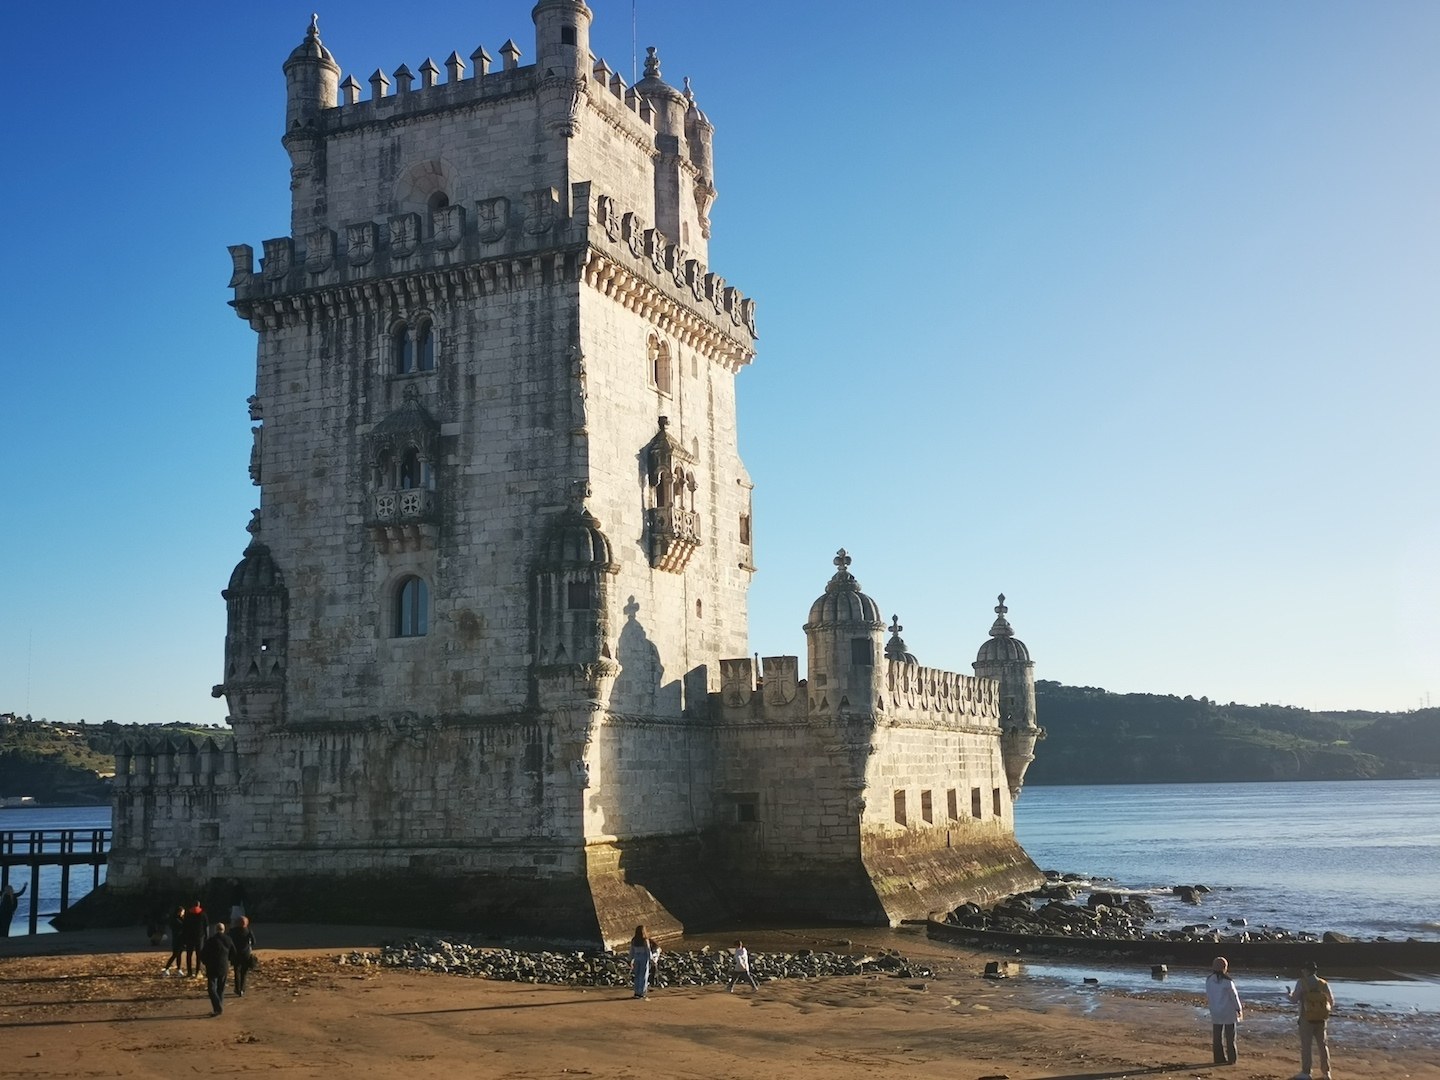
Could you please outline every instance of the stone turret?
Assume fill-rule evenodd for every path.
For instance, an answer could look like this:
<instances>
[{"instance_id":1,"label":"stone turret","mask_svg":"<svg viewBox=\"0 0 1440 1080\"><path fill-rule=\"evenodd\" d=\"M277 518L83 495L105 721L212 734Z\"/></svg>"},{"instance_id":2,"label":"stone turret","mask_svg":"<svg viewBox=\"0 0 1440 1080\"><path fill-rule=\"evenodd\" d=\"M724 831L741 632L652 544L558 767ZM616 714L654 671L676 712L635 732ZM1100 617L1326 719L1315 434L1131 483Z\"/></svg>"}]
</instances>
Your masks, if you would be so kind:
<instances>
[{"instance_id":1,"label":"stone turret","mask_svg":"<svg viewBox=\"0 0 1440 1080\"><path fill-rule=\"evenodd\" d=\"M320 128L322 112L338 105L340 67L318 36L318 16L312 16L311 24L303 41L292 52L283 66L287 89L285 132L281 140L291 158L292 218L292 235L303 235L317 209L315 204L323 189L324 171L324 144Z\"/></svg>"},{"instance_id":2,"label":"stone turret","mask_svg":"<svg viewBox=\"0 0 1440 1080\"><path fill-rule=\"evenodd\" d=\"M592 14L584 0L540 0L531 11L536 30L536 68L540 76L538 95L543 123L551 132L569 138L578 133L583 101L587 93L590 69L589 30Z\"/></svg>"},{"instance_id":3,"label":"stone turret","mask_svg":"<svg viewBox=\"0 0 1440 1080\"><path fill-rule=\"evenodd\" d=\"M1002 730L1002 756L1012 799L1018 798L1028 766L1034 759L1034 746L1044 733L1036 722L1034 667L1027 646L1016 636L1006 617L1005 595L1000 593L995 610L997 617L989 631L990 637L980 648L973 666L977 676L995 678L1000 684L1000 722Z\"/></svg>"},{"instance_id":4,"label":"stone turret","mask_svg":"<svg viewBox=\"0 0 1440 1080\"><path fill-rule=\"evenodd\" d=\"M212 696L224 697L238 738L248 735L250 726L279 724L282 715L288 656L288 592L283 576L270 553L270 549L256 538L248 545L222 593L227 609L223 682L213 687ZM252 536L257 528L251 524Z\"/></svg>"},{"instance_id":5,"label":"stone turret","mask_svg":"<svg viewBox=\"0 0 1440 1080\"><path fill-rule=\"evenodd\" d=\"M826 586L825 593L813 603L805 629L808 647L808 683L812 715L872 715L881 708L885 676L882 662L885 624L875 601L861 590L860 584L848 569L852 559L842 548L833 561L838 569Z\"/></svg>"}]
</instances>

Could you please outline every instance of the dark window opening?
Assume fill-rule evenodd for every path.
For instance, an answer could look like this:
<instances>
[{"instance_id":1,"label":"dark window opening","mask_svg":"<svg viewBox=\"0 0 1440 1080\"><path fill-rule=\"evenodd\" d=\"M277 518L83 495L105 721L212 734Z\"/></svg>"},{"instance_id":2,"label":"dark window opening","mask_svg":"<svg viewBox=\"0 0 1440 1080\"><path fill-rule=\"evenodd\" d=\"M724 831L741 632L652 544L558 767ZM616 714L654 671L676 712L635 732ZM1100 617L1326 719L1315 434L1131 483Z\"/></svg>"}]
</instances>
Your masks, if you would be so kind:
<instances>
[{"instance_id":1,"label":"dark window opening","mask_svg":"<svg viewBox=\"0 0 1440 1080\"><path fill-rule=\"evenodd\" d=\"M403 580L398 590L394 624L394 632L396 637L407 637L424 636L428 629L428 588L422 579L412 576Z\"/></svg>"},{"instance_id":2,"label":"dark window opening","mask_svg":"<svg viewBox=\"0 0 1440 1080\"><path fill-rule=\"evenodd\" d=\"M870 667L874 665L874 651L873 642L868 638L853 638L851 644L851 661L854 666L861 667Z\"/></svg>"},{"instance_id":3,"label":"dark window opening","mask_svg":"<svg viewBox=\"0 0 1440 1080\"><path fill-rule=\"evenodd\" d=\"M982 818L983 813L981 789L977 788L972 788L971 795L971 816L977 820Z\"/></svg>"},{"instance_id":4,"label":"dark window opening","mask_svg":"<svg viewBox=\"0 0 1440 1080\"><path fill-rule=\"evenodd\" d=\"M398 374L409 374L414 370L415 362L413 342L405 325L401 324L392 334L391 343L391 349L392 369Z\"/></svg>"},{"instance_id":5,"label":"dark window opening","mask_svg":"<svg viewBox=\"0 0 1440 1080\"><path fill-rule=\"evenodd\" d=\"M417 368L421 371L433 371L435 367L435 350L433 329L429 322L421 324L417 332L416 356Z\"/></svg>"},{"instance_id":6,"label":"dark window opening","mask_svg":"<svg viewBox=\"0 0 1440 1080\"><path fill-rule=\"evenodd\" d=\"M955 789L949 789L947 793L947 807L949 819L953 821L959 819L958 791Z\"/></svg>"},{"instance_id":7,"label":"dark window opening","mask_svg":"<svg viewBox=\"0 0 1440 1080\"><path fill-rule=\"evenodd\" d=\"M753 823L758 822L758 811L756 803L751 801L736 802L736 821L739 823Z\"/></svg>"},{"instance_id":8,"label":"dark window opening","mask_svg":"<svg viewBox=\"0 0 1440 1080\"><path fill-rule=\"evenodd\" d=\"M1000 787L992 790L992 797L993 813L996 818L1003 818L1002 796Z\"/></svg>"},{"instance_id":9,"label":"dark window opening","mask_svg":"<svg viewBox=\"0 0 1440 1080\"><path fill-rule=\"evenodd\" d=\"M573 46L577 44L577 39L576 28L571 26L566 26L561 28L561 44Z\"/></svg>"},{"instance_id":10,"label":"dark window opening","mask_svg":"<svg viewBox=\"0 0 1440 1080\"><path fill-rule=\"evenodd\" d=\"M894 792L893 798L894 808L893 813L895 822L903 827L907 824L906 793L902 790L898 790Z\"/></svg>"},{"instance_id":11,"label":"dark window opening","mask_svg":"<svg viewBox=\"0 0 1440 1080\"><path fill-rule=\"evenodd\" d=\"M921 817L927 823L933 823L934 818L933 816L932 793L929 789L921 792Z\"/></svg>"},{"instance_id":12,"label":"dark window opening","mask_svg":"<svg viewBox=\"0 0 1440 1080\"><path fill-rule=\"evenodd\" d=\"M752 545L751 530L751 516L748 514L741 514L739 520L739 526L740 544L748 546Z\"/></svg>"},{"instance_id":13,"label":"dark window opening","mask_svg":"<svg viewBox=\"0 0 1440 1080\"><path fill-rule=\"evenodd\" d=\"M567 608L571 610L583 610L592 608L590 584L585 581L569 581L567 585Z\"/></svg>"}]
</instances>

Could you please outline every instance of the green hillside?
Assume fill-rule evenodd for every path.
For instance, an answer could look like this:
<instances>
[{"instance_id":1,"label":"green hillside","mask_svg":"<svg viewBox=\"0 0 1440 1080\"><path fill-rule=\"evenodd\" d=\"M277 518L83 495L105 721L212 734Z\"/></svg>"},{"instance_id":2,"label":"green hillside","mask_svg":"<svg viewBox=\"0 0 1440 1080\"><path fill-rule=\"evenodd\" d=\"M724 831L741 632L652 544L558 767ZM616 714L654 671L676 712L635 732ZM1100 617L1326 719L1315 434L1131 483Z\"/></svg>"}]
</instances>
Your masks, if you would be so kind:
<instances>
[{"instance_id":1,"label":"green hillside","mask_svg":"<svg viewBox=\"0 0 1440 1080\"><path fill-rule=\"evenodd\" d=\"M108 804L115 767L114 751L122 742L146 739L228 739L228 729L179 724L159 725L119 725L109 721L100 725L53 723L11 713L0 714L0 797L31 796L41 804L58 805Z\"/></svg>"},{"instance_id":2,"label":"green hillside","mask_svg":"<svg viewBox=\"0 0 1440 1080\"><path fill-rule=\"evenodd\" d=\"M1131 783L1388 778L1440 776L1440 708L1401 714L1358 712L1320 713L1286 706L1221 704L1202 698L1147 694L1117 694L1093 687L1072 687L1042 680L1037 683L1037 712L1048 737L1040 743L1025 782L1032 784Z\"/></svg>"}]
</instances>

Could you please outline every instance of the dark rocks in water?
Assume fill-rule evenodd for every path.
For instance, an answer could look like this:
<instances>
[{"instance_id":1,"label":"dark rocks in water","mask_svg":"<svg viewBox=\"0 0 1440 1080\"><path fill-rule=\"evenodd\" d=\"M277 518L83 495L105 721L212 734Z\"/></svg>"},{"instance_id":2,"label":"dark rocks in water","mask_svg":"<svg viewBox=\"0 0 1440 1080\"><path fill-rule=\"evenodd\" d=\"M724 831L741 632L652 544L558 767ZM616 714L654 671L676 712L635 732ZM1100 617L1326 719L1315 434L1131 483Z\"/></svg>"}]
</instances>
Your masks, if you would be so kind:
<instances>
[{"instance_id":1,"label":"dark rocks in water","mask_svg":"<svg viewBox=\"0 0 1440 1080\"><path fill-rule=\"evenodd\" d=\"M1355 941L1353 937L1339 932L1331 931L1326 931L1322 936L1322 942L1328 942L1349 943Z\"/></svg>"},{"instance_id":2,"label":"dark rocks in water","mask_svg":"<svg viewBox=\"0 0 1440 1080\"><path fill-rule=\"evenodd\" d=\"M1072 900L1078 898L1079 888L1074 884L1061 882L1043 886L1035 893L1042 898L1060 900Z\"/></svg>"},{"instance_id":3,"label":"dark rocks in water","mask_svg":"<svg viewBox=\"0 0 1440 1080\"><path fill-rule=\"evenodd\" d=\"M1246 918L1241 917L1239 918L1232 918L1228 920L1228 925L1235 927L1244 927L1248 925L1248 922Z\"/></svg>"},{"instance_id":4,"label":"dark rocks in water","mask_svg":"<svg viewBox=\"0 0 1440 1080\"><path fill-rule=\"evenodd\" d=\"M1086 901L1086 906L1092 910L1102 905L1108 908L1123 908L1126 903L1126 897L1119 893L1106 891L1092 891Z\"/></svg>"},{"instance_id":5,"label":"dark rocks in water","mask_svg":"<svg viewBox=\"0 0 1440 1080\"><path fill-rule=\"evenodd\" d=\"M1084 984L1089 985L1099 985L1099 979L1095 977L1085 977L1083 980Z\"/></svg>"},{"instance_id":6,"label":"dark rocks in water","mask_svg":"<svg viewBox=\"0 0 1440 1080\"><path fill-rule=\"evenodd\" d=\"M1172 887L1172 894L1183 902L1198 905L1200 901L1200 887L1185 885L1177 885Z\"/></svg>"},{"instance_id":7,"label":"dark rocks in water","mask_svg":"<svg viewBox=\"0 0 1440 1080\"><path fill-rule=\"evenodd\" d=\"M1165 964L1157 964L1151 966L1151 974L1154 979L1163 980L1168 974L1168 966Z\"/></svg>"}]
</instances>

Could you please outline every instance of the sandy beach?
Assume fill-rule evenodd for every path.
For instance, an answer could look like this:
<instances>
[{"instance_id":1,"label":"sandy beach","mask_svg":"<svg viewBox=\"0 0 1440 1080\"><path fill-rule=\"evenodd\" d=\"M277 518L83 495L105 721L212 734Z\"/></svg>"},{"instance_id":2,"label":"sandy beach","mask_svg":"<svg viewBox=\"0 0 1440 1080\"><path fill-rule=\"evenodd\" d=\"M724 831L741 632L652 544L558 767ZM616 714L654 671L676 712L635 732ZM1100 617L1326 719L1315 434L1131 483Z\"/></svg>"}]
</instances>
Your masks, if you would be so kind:
<instances>
[{"instance_id":1,"label":"sandy beach","mask_svg":"<svg viewBox=\"0 0 1440 1080\"><path fill-rule=\"evenodd\" d=\"M1292 1018L1279 1010L1249 1010L1241 1031L1241 1061L1234 1067L1211 1066L1208 1021L1197 1008L1199 984L1144 998L1017 977L997 982L980 978L987 957L930 944L919 931L816 931L767 936L760 948L894 947L934 970L923 980L883 975L765 982L758 992L714 986L663 988L639 1002L626 990L521 984L336 963L338 956L402 936L395 929L259 926L262 962L242 1000L229 995L223 1016L212 1017L202 980L159 976L168 949L151 947L132 929L0 940L0 1078L150 1077L250 1073L290 1077L668 1078L769 1078L837 1080L929 1074L952 1080L1071 1080L1155 1076L1288 1080L1299 1068ZM1440 1079L1434 1024L1347 1010L1343 1003L1330 1031L1335 1077Z\"/></svg>"}]
</instances>

